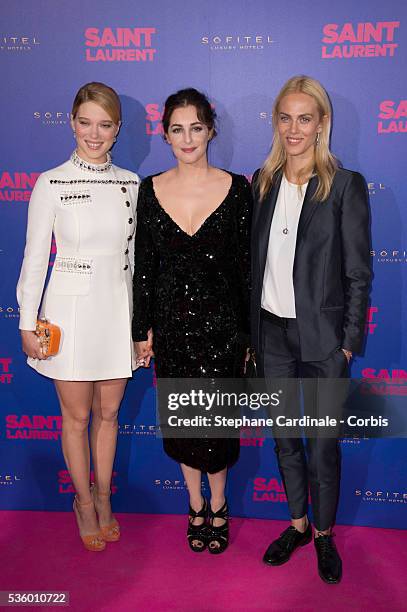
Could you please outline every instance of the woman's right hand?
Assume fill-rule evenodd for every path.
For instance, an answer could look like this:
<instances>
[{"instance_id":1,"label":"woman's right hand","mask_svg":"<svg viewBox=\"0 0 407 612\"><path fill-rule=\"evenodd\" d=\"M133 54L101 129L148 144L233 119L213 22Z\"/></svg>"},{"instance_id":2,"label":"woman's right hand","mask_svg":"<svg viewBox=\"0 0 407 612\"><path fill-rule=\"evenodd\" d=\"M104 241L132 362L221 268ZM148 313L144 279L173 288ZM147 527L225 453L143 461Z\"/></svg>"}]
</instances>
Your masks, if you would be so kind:
<instances>
[{"instance_id":1,"label":"woman's right hand","mask_svg":"<svg viewBox=\"0 0 407 612\"><path fill-rule=\"evenodd\" d=\"M134 342L135 351L136 355L136 366L148 368L150 365L150 361L153 356L154 358L153 345L153 332L151 328L148 332L148 337L146 341Z\"/></svg>"},{"instance_id":2,"label":"woman's right hand","mask_svg":"<svg viewBox=\"0 0 407 612\"><path fill-rule=\"evenodd\" d=\"M47 358L43 348L42 348L40 340L34 331L24 330L20 330L21 334L22 342L22 349L25 354L29 357L42 360Z\"/></svg>"}]
</instances>

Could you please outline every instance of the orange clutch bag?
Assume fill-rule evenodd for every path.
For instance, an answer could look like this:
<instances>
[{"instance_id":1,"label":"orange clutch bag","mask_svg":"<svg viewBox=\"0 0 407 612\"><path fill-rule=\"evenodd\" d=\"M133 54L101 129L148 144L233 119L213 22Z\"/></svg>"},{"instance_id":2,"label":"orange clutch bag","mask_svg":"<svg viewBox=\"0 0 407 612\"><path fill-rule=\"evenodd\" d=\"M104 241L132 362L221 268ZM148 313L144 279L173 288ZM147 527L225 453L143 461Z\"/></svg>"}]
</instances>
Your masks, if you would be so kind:
<instances>
[{"instance_id":1,"label":"orange clutch bag","mask_svg":"<svg viewBox=\"0 0 407 612\"><path fill-rule=\"evenodd\" d=\"M41 345L44 350L47 357L53 356L57 354L60 346L61 332L60 328L56 325L51 323L46 319L38 319L36 323L36 334L40 340Z\"/></svg>"}]
</instances>

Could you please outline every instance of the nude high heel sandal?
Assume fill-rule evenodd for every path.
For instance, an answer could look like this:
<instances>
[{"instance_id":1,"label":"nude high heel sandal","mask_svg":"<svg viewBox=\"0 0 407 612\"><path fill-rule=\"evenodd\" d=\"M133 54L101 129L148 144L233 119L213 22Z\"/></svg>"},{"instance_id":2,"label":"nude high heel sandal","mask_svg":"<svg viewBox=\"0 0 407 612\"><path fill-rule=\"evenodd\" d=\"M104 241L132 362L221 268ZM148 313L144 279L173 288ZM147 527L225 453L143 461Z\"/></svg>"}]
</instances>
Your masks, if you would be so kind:
<instances>
[{"instance_id":1,"label":"nude high heel sandal","mask_svg":"<svg viewBox=\"0 0 407 612\"><path fill-rule=\"evenodd\" d=\"M101 525L99 521L100 528L103 539L107 542L116 542L120 540L120 526L117 520L114 518L109 525ZM91 486L91 493L94 501L96 512L98 513L96 500L98 496L103 497L110 497L111 493L102 493L98 491L96 485L93 483Z\"/></svg>"},{"instance_id":2,"label":"nude high heel sandal","mask_svg":"<svg viewBox=\"0 0 407 612\"><path fill-rule=\"evenodd\" d=\"M88 550L94 552L99 552L104 550L106 546L106 543L103 538L101 530L97 533L88 535L82 535L79 528L79 533L84 546ZM80 524L78 506L85 506L94 505L92 501L85 503L80 503L76 495L73 502L73 510L75 514L78 525Z\"/></svg>"}]
</instances>

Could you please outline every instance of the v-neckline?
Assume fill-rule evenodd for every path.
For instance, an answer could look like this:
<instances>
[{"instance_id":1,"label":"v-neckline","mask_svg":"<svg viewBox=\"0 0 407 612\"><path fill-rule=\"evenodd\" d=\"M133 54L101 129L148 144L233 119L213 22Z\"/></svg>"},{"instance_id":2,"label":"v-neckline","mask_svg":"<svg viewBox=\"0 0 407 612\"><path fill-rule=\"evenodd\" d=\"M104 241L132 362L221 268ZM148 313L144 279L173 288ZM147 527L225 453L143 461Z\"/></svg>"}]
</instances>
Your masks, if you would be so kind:
<instances>
[{"instance_id":1,"label":"v-neckline","mask_svg":"<svg viewBox=\"0 0 407 612\"><path fill-rule=\"evenodd\" d=\"M229 188L223 200L218 205L204 220L196 231L192 234L190 234L183 229L172 217L167 211L161 203L156 194L153 182L153 178L163 173L160 173L151 176L151 186L154 197L159 207L178 230L182 232L186 236L191 239L195 237L213 216L222 208L229 196L232 190L233 184L233 174L225 170L222 171L226 172L231 178L231 183Z\"/></svg>"}]
</instances>

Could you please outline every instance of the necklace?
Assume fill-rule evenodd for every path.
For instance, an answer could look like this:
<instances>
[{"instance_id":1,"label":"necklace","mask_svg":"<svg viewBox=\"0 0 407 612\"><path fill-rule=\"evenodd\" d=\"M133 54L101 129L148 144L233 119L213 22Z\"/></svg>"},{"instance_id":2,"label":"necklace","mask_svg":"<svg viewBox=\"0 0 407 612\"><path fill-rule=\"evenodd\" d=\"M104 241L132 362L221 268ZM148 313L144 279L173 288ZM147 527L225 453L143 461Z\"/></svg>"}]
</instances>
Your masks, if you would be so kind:
<instances>
[{"instance_id":1,"label":"necklace","mask_svg":"<svg viewBox=\"0 0 407 612\"><path fill-rule=\"evenodd\" d=\"M98 173L106 172L110 169L112 165L112 161L111 156L109 152L106 153L107 161L103 163L99 164L95 164L85 161L78 155L75 149L71 156L71 161L74 165L82 170Z\"/></svg>"},{"instance_id":2,"label":"necklace","mask_svg":"<svg viewBox=\"0 0 407 612\"><path fill-rule=\"evenodd\" d=\"M289 233L288 222L287 209L286 194L286 190L288 182L284 173L282 181L283 197L284 211L285 225L282 231L283 235L288 235ZM304 198L304 194L302 193L301 197L297 199L297 205L302 204ZM303 187L302 185L302 191L303 189L304 185ZM307 183L305 186L306 187ZM298 190L298 185L297 188Z\"/></svg>"},{"instance_id":3,"label":"necklace","mask_svg":"<svg viewBox=\"0 0 407 612\"><path fill-rule=\"evenodd\" d=\"M285 222L285 226L282 231L285 236L289 233L288 227L287 214L286 195L286 183L287 181L284 174L283 179L283 200L284 204Z\"/></svg>"}]
</instances>

